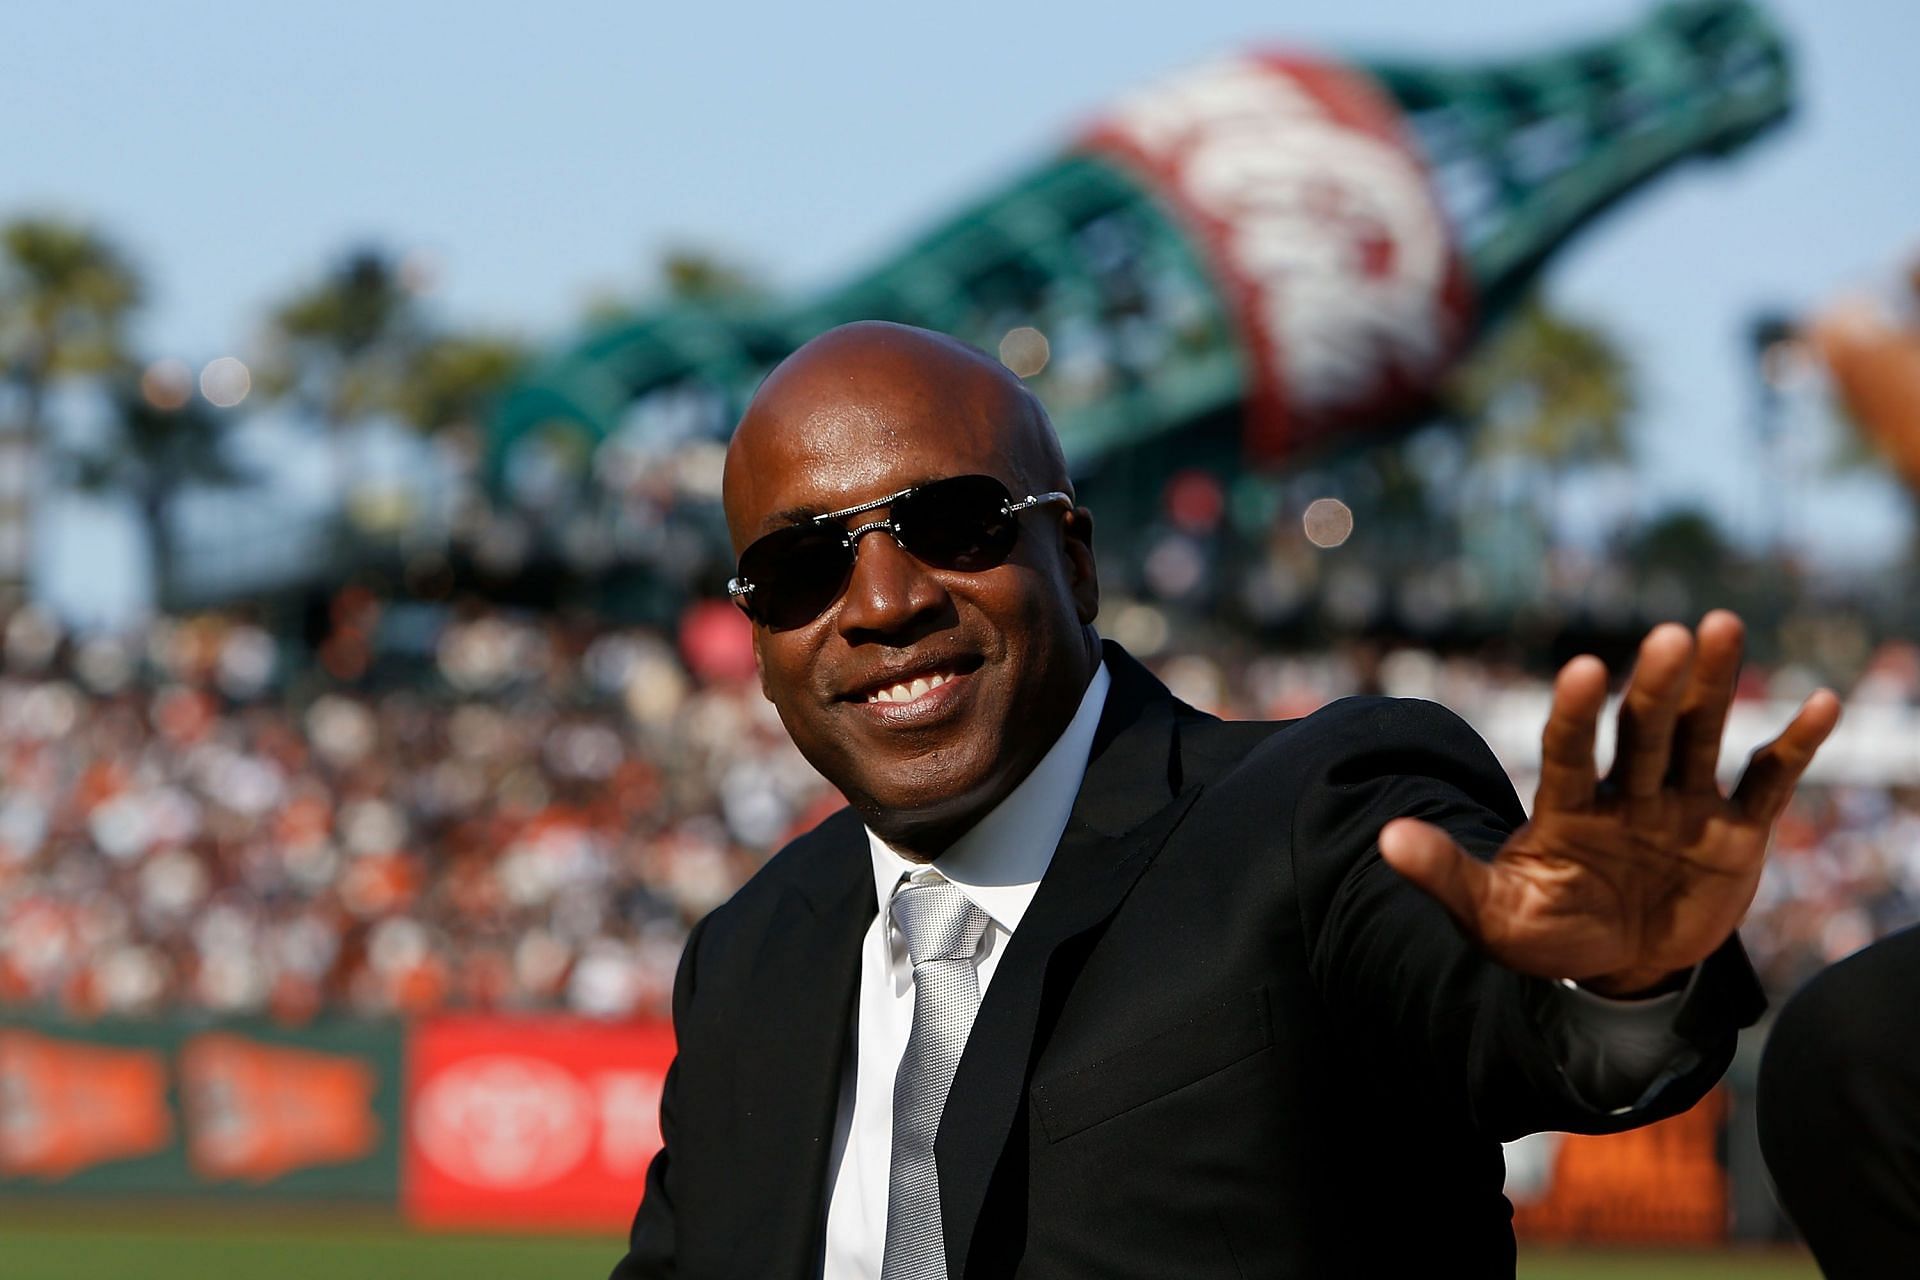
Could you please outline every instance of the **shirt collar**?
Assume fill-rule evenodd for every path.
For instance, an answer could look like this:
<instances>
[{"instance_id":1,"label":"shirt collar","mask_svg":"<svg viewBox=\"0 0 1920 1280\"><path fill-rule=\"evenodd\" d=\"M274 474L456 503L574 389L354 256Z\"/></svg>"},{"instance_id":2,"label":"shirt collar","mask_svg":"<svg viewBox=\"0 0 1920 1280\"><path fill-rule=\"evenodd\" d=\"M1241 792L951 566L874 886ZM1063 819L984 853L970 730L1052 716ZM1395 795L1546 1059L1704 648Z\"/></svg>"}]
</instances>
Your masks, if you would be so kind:
<instances>
[{"instance_id":1,"label":"shirt collar","mask_svg":"<svg viewBox=\"0 0 1920 1280\"><path fill-rule=\"evenodd\" d=\"M1010 935L1017 928L1034 895L1064 831L1082 781L1111 680L1104 660L1097 668L1071 721L1043 758L1011 793L931 864ZM905 858L868 828L877 900L884 914L897 882L930 865Z\"/></svg>"}]
</instances>

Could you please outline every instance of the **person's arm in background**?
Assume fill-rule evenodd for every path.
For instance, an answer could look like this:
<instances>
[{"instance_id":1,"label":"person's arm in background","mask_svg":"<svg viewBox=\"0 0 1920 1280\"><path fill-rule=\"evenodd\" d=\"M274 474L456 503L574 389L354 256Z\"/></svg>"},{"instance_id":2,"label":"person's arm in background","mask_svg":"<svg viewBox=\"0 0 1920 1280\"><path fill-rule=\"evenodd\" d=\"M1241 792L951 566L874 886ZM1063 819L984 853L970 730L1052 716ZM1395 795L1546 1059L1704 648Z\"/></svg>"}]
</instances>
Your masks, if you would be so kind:
<instances>
[{"instance_id":1,"label":"person's arm in background","mask_svg":"<svg viewBox=\"0 0 1920 1280\"><path fill-rule=\"evenodd\" d=\"M1920 1266L1920 927L1911 927L1867 947L1819 973L1788 1001L1770 1030L1758 1078L1757 1121L1762 1152L1782 1204L1805 1238L1824 1274L1834 1280L1884 1280L1912 1276Z\"/></svg>"}]
</instances>

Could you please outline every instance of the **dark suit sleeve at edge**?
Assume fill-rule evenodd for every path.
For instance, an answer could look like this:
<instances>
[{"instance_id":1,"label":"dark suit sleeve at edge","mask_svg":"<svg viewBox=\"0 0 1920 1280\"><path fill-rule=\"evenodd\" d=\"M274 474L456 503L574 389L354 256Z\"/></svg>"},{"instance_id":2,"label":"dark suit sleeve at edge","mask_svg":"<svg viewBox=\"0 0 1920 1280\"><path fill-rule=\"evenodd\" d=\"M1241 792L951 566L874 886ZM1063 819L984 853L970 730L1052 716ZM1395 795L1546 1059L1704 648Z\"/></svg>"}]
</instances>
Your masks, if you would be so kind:
<instances>
[{"instance_id":1,"label":"dark suit sleeve at edge","mask_svg":"<svg viewBox=\"0 0 1920 1280\"><path fill-rule=\"evenodd\" d=\"M668 1280L676 1274L676 1221L670 1190L671 1154L676 1144L676 1106L679 1057L677 1053L663 1084L660 1118L663 1145L649 1165L641 1201L630 1232L629 1253L615 1266L609 1280ZM673 1000L673 1019L677 1039L686 1026L686 1012L694 993L696 960L700 939L710 916L702 919L690 932L677 970Z\"/></svg>"},{"instance_id":2,"label":"dark suit sleeve at edge","mask_svg":"<svg viewBox=\"0 0 1920 1280\"><path fill-rule=\"evenodd\" d=\"M1404 880L1380 858L1375 837L1389 819L1417 816L1442 826L1473 855L1488 858L1525 817L1510 784L1485 744L1457 717L1435 704L1409 700L1351 699L1322 712L1330 721L1310 746L1309 775L1299 791L1292 829L1293 859L1312 974L1337 1022L1371 1061L1396 1064L1405 1087L1423 1094L1436 1115L1463 1116L1475 1131L1502 1141L1543 1129L1608 1133L1686 1110L1714 1084L1731 1058L1738 1028L1754 1021L1765 1005L1736 937L1710 959L1675 1027L1698 1050L1699 1062L1630 1112L1613 1115L1584 1102L1563 1075L1545 1031L1546 983L1502 968L1483 955L1424 892Z\"/></svg>"}]
</instances>

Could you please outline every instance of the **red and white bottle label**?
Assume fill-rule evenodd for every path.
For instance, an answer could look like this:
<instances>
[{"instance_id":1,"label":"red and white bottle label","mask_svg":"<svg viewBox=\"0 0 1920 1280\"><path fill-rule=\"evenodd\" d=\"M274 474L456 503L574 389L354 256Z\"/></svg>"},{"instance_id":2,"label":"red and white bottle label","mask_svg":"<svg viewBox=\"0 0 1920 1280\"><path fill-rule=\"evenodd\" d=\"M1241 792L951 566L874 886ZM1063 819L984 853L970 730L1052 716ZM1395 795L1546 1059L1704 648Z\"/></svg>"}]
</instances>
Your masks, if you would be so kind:
<instances>
[{"instance_id":1,"label":"red and white bottle label","mask_svg":"<svg viewBox=\"0 0 1920 1280\"><path fill-rule=\"evenodd\" d=\"M1278 459L1340 427L1377 421L1419 403L1466 341L1470 310L1465 270L1419 154L1404 133L1398 108L1370 80L1348 68L1282 56L1242 56L1193 69L1127 98L1088 132L1081 145L1142 175L1198 237L1249 354L1248 448L1257 458Z\"/></svg>"}]
</instances>

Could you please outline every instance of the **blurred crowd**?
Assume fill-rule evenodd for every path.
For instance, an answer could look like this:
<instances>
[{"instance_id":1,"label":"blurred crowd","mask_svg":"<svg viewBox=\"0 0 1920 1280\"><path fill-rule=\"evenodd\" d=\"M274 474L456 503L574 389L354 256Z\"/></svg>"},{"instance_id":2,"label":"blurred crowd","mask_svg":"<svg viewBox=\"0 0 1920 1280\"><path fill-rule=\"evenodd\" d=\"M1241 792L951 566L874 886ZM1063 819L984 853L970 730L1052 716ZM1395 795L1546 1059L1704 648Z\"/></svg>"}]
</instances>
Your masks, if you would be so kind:
<instances>
[{"instance_id":1,"label":"blurred crowd","mask_svg":"<svg viewBox=\"0 0 1920 1280\"><path fill-rule=\"evenodd\" d=\"M839 799L797 755L753 679L745 629L728 605L698 603L669 631L472 607L396 605L349 594L336 601L328 642L309 656L240 614L162 621L134 636L74 638L31 609L5 620L0 678L0 1007L55 1009L78 1017L183 1010L304 1020L324 1011L403 1015L439 1009L562 1009L607 1018L664 1012L685 933L788 837L831 811ZM1882 785L1806 787L1784 822L1745 937L1766 982L1777 994L1874 937L1920 918L1920 791ZM1544 676L1495 661L1404 649L1387 653L1165 653L1153 663L1181 697L1222 715L1287 717L1356 691L1435 697L1474 721L1505 698L1546 696ZM1752 675L1742 694L1766 695L1766 676Z\"/></svg>"},{"instance_id":2,"label":"blurred crowd","mask_svg":"<svg viewBox=\"0 0 1920 1280\"><path fill-rule=\"evenodd\" d=\"M71 644L41 615L18 613L6 628L0 711L0 1004L53 1006L78 1015L190 1009L301 1020L325 1008L384 1014L441 1008L565 1008L605 1018L664 1009L687 926L727 897L792 828L828 800L751 681L723 674L703 681L671 638L645 631L603 630L483 611L431 620L426 670L383 686L285 670L286 652L263 628L233 617L162 623L133 640L98 638ZM336 644L327 665L356 665ZM692 627L684 637L712 646L713 635Z\"/></svg>"}]
</instances>

